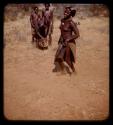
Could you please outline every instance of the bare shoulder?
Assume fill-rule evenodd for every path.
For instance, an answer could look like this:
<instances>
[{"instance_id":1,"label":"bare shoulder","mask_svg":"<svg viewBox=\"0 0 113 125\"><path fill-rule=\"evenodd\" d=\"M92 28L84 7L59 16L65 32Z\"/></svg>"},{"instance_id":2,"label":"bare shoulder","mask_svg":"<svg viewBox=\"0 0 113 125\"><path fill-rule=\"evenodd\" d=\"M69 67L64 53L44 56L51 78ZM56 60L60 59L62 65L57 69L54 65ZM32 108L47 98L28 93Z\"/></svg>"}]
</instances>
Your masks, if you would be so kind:
<instances>
[{"instance_id":1,"label":"bare shoulder","mask_svg":"<svg viewBox=\"0 0 113 125\"><path fill-rule=\"evenodd\" d=\"M70 22L71 26L77 26L77 23L75 21L71 20Z\"/></svg>"},{"instance_id":2,"label":"bare shoulder","mask_svg":"<svg viewBox=\"0 0 113 125\"><path fill-rule=\"evenodd\" d=\"M31 12L31 14L32 16L34 12Z\"/></svg>"},{"instance_id":3,"label":"bare shoulder","mask_svg":"<svg viewBox=\"0 0 113 125\"><path fill-rule=\"evenodd\" d=\"M54 7L50 7L50 11L53 12L55 8Z\"/></svg>"},{"instance_id":4,"label":"bare shoulder","mask_svg":"<svg viewBox=\"0 0 113 125\"><path fill-rule=\"evenodd\" d=\"M33 17L34 16L34 12L31 12L30 17Z\"/></svg>"},{"instance_id":5,"label":"bare shoulder","mask_svg":"<svg viewBox=\"0 0 113 125\"><path fill-rule=\"evenodd\" d=\"M70 26L74 29L78 28L77 27L77 23L75 21L71 20L70 22Z\"/></svg>"},{"instance_id":6,"label":"bare shoulder","mask_svg":"<svg viewBox=\"0 0 113 125\"><path fill-rule=\"evenodd\" d=\"M45 8L42 8L41 11L44 12L45 10Z\"/></svg>"}]
</instances>

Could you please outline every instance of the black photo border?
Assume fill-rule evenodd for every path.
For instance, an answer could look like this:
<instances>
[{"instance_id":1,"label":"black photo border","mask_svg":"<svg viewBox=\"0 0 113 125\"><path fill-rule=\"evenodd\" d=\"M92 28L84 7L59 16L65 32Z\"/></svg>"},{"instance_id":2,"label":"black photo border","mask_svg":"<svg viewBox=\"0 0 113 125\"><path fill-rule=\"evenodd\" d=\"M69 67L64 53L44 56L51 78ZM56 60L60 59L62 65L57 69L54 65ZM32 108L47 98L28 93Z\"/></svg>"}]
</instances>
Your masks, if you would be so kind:
<instances>
[{"instance_id":1,"label":"black photo border","mask_svg":"<svg viewBox=\"0 0 113 125\"><path fill-rule=\"evenodd\" d=\"M112 105L112 87L111 73L112 65L111 67L112 62L111 58L112 42L112 11L112 0L64 0L32 0L33 1L29 0L6 0L2 1L2 5L0 2L0 13L1 17L0 22L1 25L0 26L1 31L0 38L0 69L1 73L0 82L0 125L9 124L14 124L21 123L19 124L25 123L30 124L28 123L35 124L44 122L48 123L52 122L59 123L59 122L64 123L73 123L77 124L79 123L94 124L98 124L99 122L99 125L105 123L103 124L107 124L112 125L113 124L113 120ZM80 121L68 120L36 120L38 121L32 120L7 120L4 115L3 110L3 95L4 73L4 64L3 60L4 56L4 46L3 42L4 28L4 9L7 4L24 4L31 3L60 3L81 4L104 4L108 7L109 11L109 16L110 20L109 25L110 32L109 37L110 38L109 45L109 86L109 95L110 93L109 100L109 115L107 119L101 121L95 120L86 120Z\"/></svg>"}]
</instances>

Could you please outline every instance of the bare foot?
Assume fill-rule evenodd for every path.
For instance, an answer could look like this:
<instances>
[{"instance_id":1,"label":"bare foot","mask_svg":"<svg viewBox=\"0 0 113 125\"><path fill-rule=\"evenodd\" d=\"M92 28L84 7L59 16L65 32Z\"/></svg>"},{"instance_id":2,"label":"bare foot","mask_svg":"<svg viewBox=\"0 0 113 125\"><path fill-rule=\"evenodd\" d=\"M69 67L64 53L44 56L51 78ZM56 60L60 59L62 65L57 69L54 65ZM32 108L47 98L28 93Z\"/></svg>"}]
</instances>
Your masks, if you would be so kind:
<instances>
[{"instance_id":1,"label":"bare foot","mask_svg":"<svg viewBox=\"0 0 113 125\"><path fill-rule=\"evenodd\" d=\"M77 73L77 71L75 70L71 73L74 75L78 74Z\"/></svg>"},{"instance_id":2,"label":"bare foot","mask_svg":"<svg viewBox=\"0 0 113 125\"><path fill-rule=\"evenodd\" d=\"M62 70L61 73L63 75L67 74L66 70Z\"/></svg>"}]
</instances>

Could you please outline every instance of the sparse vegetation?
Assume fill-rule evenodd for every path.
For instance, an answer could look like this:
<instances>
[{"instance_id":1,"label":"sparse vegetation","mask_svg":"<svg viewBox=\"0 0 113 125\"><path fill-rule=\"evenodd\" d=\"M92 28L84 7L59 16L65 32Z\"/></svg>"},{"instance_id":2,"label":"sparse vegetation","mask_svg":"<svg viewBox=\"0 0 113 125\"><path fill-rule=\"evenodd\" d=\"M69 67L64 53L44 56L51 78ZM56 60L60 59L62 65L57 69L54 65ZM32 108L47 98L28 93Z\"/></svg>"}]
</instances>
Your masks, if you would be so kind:
<instances>
[{"instance_id":1,"label":"sparse vegetation","mask_svg":"<svg viewBox=\"0 0 113 125\"><path fill-rule=\"evenodd\" d=\"M54 22L54 28L52 37L53 43L51 47L47 50L42 51L36 48L31 42L31 28L30 24L29 17L31 10L31 5L24 6L22 5L9 5L5 7L4 36L4 41L6 46L4 48L4 113L5 117L11 120L103 120L107 118L109 114L109 17L98 16L96 13L94 17L91 13L87 13L91 6L87 6L87 10L82 7L80 8L78 4L74 8L78 8L77 15L74 19L77 23L78 20L81 24L77 26L80 32L80 38L76 40L76 46L77 50L76 57L76 62L75 66L77 74L68 75L70 74L62 75L58 73L53 73L52 70L54 67L54 58L56 50L58 46L58 40L60 35L60 31L59 29L61 14L59 9L55 9L54 12L55 17ZM61 6L53 5L57 8L62 8Z\"/></svg>"},{"instance_id":2,"label":"sparse vegetation","mask_svg":"<svg viewBox=\"0 0 113 125\"><path fill-rule=\"evenodd\" d=\"M54 8L54 17L57 17L59 19L61 18L63 14L63 10L64 6L69 5L73 7L74 8L76 8L78 17L85 18L87 16L104 16L108 17L109 15L109 9L107 8L108 7L102 4L95 4L89 5L91 4L83 5L79 5L75 4L77 5L67 4L54 4L52 5ZM6 6L4 12L5 17L5 21L10 21L10 20L12 21L23 18L25 15L29 15L32 10L33 5L34 6L38 6L40 10L41 8L42 10L43 4L10 4ZM83 16L80 16L81 15Z\"/></svg>"}]
</instances>

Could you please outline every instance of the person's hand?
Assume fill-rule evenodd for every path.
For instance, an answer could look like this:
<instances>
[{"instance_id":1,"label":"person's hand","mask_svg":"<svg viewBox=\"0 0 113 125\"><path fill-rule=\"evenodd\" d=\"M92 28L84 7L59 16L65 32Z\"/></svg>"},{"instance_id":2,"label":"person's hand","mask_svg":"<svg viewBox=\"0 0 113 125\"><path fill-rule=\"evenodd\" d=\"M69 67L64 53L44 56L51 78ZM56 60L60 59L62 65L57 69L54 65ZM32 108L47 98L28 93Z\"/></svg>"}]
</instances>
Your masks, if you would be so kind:
<instances>
[{"instance_id":1,"label":"person's hand","mask_svg":"<svg viewBox=\"0 0 113 125\"><path fill-rule=\"evenodd\" d=\"M41 36L41 39L44 40L45 38Z\"/></svg>"},{"instance_id":2,"label":"person's hand","mask_svg":"<svg viewBox=\"0 0 113 125\"><path fill-rule=\"evenodd\" d=\"M68 43L70 39L66 39L65 42Z\"/></svg>"},{"instance_id":3,"label":"person's hand","mask_svg":"<svg viewBox=\"0 0 113 125\"><path fill-rule=\"evenodd\" d=\"M52 24L52 28L51 33L53 33L54 27Z\"/></svg>"},{"instance_id":4,"label":"person's hand","mask_svg":"<svg viewBox=\"0 0 113 125\"><path fill-rule=\"evenodd\" d=\"M65 41L64 43L63 41L63 46L65 46L65 48L68 44L69 43Z\"/></svg>"},{"instance_id":5,"label":"person's hand","mask_svg":"<svg viewBox=\"0 0 113 125\"><path fill-rule=\"evenodd\" d=\"M65 45L66 46L68 46L68 42L66 40Z\"/></svg>"},{"instance_id":6,"label":"person's hand","mask_svg":"<svg viewBox=\"0 0 113 125\"><path fill-rule=\"evenodd\" d=\"M69 39L66 39L64 43L66 47L67 46L68 46Z\"/></svg>"},{"instance_id":7,"label":"person's hand","mask_svg":"<svg viewBox=\"0 0 113 125\"><path fill-rule=\"evenodd\" d=\"M34 29L35 27L33 23L31 23L31 25Z\"/></svg>"},{"instance_id":8,"label":"person's hand","mask_svg":"<svg viewBox=\"0 0 113 125\"><path fill-rule=\"evenodd\" d=\"M49 35L51 35L50 30L49 28L48 36Z\"/></svg>"}]
</instances>

